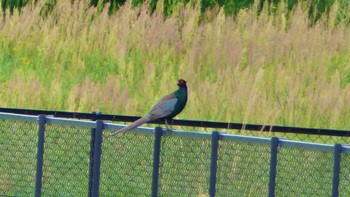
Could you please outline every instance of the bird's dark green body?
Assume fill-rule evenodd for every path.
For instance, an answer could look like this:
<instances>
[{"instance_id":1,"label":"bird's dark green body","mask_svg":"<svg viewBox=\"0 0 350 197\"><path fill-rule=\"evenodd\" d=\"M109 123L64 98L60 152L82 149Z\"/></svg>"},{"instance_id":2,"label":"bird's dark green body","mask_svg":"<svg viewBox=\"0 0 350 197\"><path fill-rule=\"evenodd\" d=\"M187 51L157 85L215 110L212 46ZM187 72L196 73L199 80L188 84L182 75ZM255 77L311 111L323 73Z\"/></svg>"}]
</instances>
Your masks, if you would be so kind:
<instances>
[{"instance_id":1,"label":"bird's dark green body","mask_svg":"<svg viewBox=\"0 0 350 197\"><path fill-rule=\"evenodd\" d=\"M172 93L176 96L177 100L177 103L175 104L174 111L168 115L162 118L163 119L171 120L169 119L171 119L182 111L186 105L187 101L187 87L185 84L184 86L180 86L179 89Z\"/></svg>"}]
</instances>

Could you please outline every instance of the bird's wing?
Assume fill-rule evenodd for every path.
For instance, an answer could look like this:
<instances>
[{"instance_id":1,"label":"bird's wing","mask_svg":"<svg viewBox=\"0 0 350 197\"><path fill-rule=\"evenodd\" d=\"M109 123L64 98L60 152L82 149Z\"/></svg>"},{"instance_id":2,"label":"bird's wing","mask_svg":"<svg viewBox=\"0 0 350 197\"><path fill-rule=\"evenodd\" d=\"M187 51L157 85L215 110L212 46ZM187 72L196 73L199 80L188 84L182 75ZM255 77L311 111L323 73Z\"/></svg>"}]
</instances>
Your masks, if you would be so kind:
<instances>
[{"instance_id":1,"label":"bird's wing","mask_svg":"<svg viewBox=\"0 0 350 197\"><path fill-rule=\"evenodd\" d=\"M112 133L111 135L121 134L131 130L143 124L144 123L164 117L168 115L174 111L174 108L177 102L177 100L176 96L172 93L170 94L165 96L157 102L157 103L150 111L147 115L139 119L132 124L117 131Z\"/></svg>"},{"instance_id":2,"label":"bird's wing","mask_svg":"<svg viewBox=\"0 0 350 197\"><path fill-rule=\"evenodd\" d=\"M165 96L157 102L155 106L151 109L149 113L151 121L152 120L154 120L165 117L166 116L173 112L178 99L177 100L176 96L172 93L166 96Z\"/></svg>"}]
</instances>

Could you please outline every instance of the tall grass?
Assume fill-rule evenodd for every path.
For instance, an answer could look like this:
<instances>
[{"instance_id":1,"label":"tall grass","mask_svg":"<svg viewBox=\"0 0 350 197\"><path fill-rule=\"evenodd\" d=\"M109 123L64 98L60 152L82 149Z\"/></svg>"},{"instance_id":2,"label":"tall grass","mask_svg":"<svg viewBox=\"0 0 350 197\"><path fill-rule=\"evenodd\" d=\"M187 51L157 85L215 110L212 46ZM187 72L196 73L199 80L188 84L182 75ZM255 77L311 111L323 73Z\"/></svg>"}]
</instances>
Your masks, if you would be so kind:
<instances>
[{"instance_id":1,"label":"tall grass","mask_svg":"<svg viewBox=\"0 0 350 197\"><path fill-rule=\"evenodd\" d=\"M104 113L135 115L144 115L160 97L174 90L176 79L181 78L188 80L189 92L188 105L178 118L189 119L212 120L344 129L350 129L350 61L350 30L343 25L336 23L338 6L334 6L329 16L310 28L307 13L300 6L288 14L285 3L278 4L274 16L267 14L268 10L263 10L258 18L256 13L257 5L240 11L236 17L226 17L222 9L214 9L203 16L200 12L200 8L189 5L180 6L166 19L162 13L162 5L160 1L154 13L150 15L147 6L133 8L129 1L113 15L108 15L108 9L99 13L83 1L74 1L73 7L70 1L58 1L52 12L44 20L40 15L40 7L24 7L20 16L16 13L11 17L7 13L0 23L0 105L4 107L33 108L57 110L69 110L90 112L98 110Z\"/></svg>"}]
</instances>

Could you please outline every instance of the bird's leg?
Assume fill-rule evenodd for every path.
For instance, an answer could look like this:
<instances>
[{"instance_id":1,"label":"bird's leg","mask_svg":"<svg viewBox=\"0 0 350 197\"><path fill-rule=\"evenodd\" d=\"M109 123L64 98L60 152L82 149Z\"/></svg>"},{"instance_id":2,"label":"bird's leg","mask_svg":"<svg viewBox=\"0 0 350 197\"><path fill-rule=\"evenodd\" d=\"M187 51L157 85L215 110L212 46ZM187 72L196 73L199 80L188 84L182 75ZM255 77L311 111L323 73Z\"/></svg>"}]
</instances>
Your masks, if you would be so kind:
<instances>
[{"instance_id":1,"label":"bird's leg","mask_svg":"<svg viewBox=\"0 0 350 197\"><path fill-rule=\"evenodd\" d=\"M166 131L169 131L168 124L167 118L166 120L165 118Z\"/></svg>"},{"instance_id":2,"label":"bird's leg","mask_svg":"<svg viewBox=\"0 0 350 197\"><path fill-rule=\"evenodd\" d=\"M172 131L171 124L172 123L169 124L167 119L165 120L166 122L166 130L168 131ZM172 122L172 118L170 121Z\"/></svg>"},{"instance_id":3,"label":"bird's leg","mask_svg":"<svg viewBox=\"0 0 350 197\"><path fill-rule=\"evenodd\" d=\"M165 119L166 129L166 131L172 131L171 124L171 122L169 126L168 119ZM170 121L172 122L172 118Z\"/></svg>"}]
</instances>

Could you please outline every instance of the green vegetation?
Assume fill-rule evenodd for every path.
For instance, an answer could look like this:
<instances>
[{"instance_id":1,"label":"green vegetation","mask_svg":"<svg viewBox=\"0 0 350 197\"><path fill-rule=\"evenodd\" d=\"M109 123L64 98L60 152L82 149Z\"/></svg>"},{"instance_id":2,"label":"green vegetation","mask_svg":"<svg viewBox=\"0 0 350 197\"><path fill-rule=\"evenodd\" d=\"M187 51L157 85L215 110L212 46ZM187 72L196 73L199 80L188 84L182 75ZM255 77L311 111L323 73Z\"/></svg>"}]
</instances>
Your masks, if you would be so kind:
<instances>
[{"instance_id":1,"label":"green vegetation","mask_svg":"<svg viewBox=\"0 0 350 197\"><path fill-rule=\"evenodd\" d=\"M57 1L50 12L46 17L41 17L42 7L34 4L23 7L20 13L14 12L11 17L7 9L3 15L0 24L0 106L8 107L82 111L89 112L98 110L107 113L133 115L144 115L160 97L176 88L175 82L179 78L187 79L189 88L189 99L187 107L177 118L285 125L346 129L350 129L350 61L350 31L347 27L344 1L333 2L328 16L322 17L314 24L309 21L309 8L298 4L289 9L290 5L282 2L272 7L264 6L258 15L260 4L252 4L249 9L240 9L235 16L225 15L225 8L215 7L210 11L202 12L199 4L179 4L167 18L163 13L164 4L160 0L151 16L147 4L135 7L128 1L114 14L109 14L108 6L102 7L100 11L84 1Z\"/></svg>"},{"instance_id":2,"label":"green vegetation","mask_svg":"<svg viewBox=\"0 0 350 197\"><path fill-rule=\"evenodd\" d=\"M150 12L153 13L157 8L160 9L165 16L170 16L180 8L183 6L195 6L196 4L200 5L201 14L208 10L212 10L216 7L223 9L225 15L232 15L236 16L240 10L250 8L255 4L257 5L256 13L260 14L264 7L267 7L268 13L271 14L276 14L276 8L280 3L286 5L284 11L291 12L300 4L307 11L311 24L314 24L322 18L320 17L328 17L333 6L337 6L337 21L349 24L350 21L347 13L349 9L350 5L349 1L345 0L329 0L325 1L321 0L312 0L308 1L294 0L236 0L200 0L196 1L182 0L152 0L148 1L140 0L131 0L131 5L135 7L147 4ZM9 9L12 16L16 8L20 14L21 12L21 8L25 6L29 6L33 7L38 6L40 7L40 16L44 17L50 14L57 4L57 0L0 0L1 6L4 13ZM108 14L111 15L116 13L122 5L126 4L126 0L69 0L72 5L78 1L84 2L85 4L96 8L100 14L106 7L108 10Z\"/></svg>"}]
</instances>

